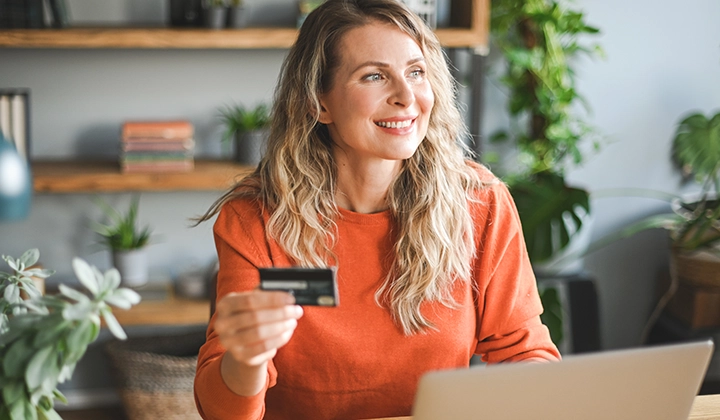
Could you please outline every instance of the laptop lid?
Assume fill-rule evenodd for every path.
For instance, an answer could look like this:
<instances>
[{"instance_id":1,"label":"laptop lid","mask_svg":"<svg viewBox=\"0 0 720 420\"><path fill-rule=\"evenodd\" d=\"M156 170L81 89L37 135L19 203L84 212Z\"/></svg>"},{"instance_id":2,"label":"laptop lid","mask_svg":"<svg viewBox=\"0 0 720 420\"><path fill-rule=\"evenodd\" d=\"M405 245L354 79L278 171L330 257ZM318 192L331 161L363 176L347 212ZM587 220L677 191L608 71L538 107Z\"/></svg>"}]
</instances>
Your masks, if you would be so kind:
<instances>
[{"instance_id":1,"label":"laptop lid","mask_svg":"<svg viewBox=\"0 0 720 420\"><path fill-rule=\"evenodd\" d=\"M637 420L642 419L665 420L686 420L707 368L713 349L712 340L697 342L657 346L566 356L561 362L541 363L517 363L471 367L467 369L429 372L421 378L413 409L413 420L462 420L466 419L511 420L529 419L540 420Z\"/></svg>"}]
</instances>

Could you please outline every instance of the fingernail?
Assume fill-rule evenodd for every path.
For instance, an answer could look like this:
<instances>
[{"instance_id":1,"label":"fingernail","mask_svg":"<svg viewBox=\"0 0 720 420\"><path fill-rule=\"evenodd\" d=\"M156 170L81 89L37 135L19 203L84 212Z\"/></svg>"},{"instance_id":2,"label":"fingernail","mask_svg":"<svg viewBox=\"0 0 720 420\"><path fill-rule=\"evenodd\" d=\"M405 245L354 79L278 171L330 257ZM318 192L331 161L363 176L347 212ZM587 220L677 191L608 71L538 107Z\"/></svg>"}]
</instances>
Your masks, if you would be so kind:
<instances>
[{"instance_id":1,"label":"fingernail","mask_svg":"<svg viewBox=\"0 0 720 420\"><path fill-rule=\"evenodd\" d=\"M295 305L294 308L294 312L296 317L298 318L302 316L303 314L303 309L301 306L297 305Z\"/></svg>"}]
</instances>

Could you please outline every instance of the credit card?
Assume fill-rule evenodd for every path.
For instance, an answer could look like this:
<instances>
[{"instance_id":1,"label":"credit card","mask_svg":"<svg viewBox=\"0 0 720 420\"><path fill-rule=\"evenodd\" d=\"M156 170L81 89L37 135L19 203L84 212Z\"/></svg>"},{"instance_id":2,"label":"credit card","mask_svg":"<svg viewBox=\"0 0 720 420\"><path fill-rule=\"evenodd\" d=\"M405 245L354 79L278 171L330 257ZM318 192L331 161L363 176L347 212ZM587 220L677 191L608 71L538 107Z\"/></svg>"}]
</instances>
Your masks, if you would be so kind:
<instances>
[{"instance_id":1,"label":"credit card","mask_svg":"<svg viewBox=\"0 0 720 420\"><path fill-rule=\"evenodd\" d=\"M297 305L324 306L338 306L339 300L336 277L336 270L332 268L260 268L260 289L267 291L284 291L294 295Z\"/></svg>"}]
</instances>

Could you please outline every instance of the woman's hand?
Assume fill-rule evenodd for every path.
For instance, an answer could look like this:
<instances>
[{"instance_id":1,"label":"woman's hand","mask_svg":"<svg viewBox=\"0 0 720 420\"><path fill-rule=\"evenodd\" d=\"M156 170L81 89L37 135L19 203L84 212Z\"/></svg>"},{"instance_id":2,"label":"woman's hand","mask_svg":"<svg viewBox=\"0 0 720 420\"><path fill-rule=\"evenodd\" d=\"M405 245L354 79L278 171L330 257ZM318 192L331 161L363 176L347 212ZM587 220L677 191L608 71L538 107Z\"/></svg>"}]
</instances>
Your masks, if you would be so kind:
<instances>
[{"instance_id":1,"label":"woman's hand","mask_svg":"<svg viewBox=\"0 0 720 420\"><path fill-rule=\"evenodd\" d=\"M219 337L221 343L236 362L247 367L257 367L263 365L275 356L277 349L284 345L290 340L297 325L297 321L303 314L302 307L294 305L295 299L290 294L283 292L271 292L255 290L242 293L231 293L221 299L217 304L216 311L215 330Z\"/></svg>"}]
</instances>

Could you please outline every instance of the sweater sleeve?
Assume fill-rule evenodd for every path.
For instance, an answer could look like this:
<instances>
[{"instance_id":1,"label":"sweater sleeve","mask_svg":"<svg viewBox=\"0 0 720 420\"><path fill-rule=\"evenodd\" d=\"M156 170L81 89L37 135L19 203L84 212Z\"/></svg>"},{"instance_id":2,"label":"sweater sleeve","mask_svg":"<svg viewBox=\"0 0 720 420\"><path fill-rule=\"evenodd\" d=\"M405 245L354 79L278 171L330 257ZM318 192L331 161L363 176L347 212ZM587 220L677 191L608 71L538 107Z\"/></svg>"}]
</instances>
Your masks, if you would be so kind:
<instances>
[{"instance_id":1,"label":"sweater sleeve","mask_svg":"<svg viewBox=\"0 0 720 420\"><path fill-rule=\"evenodd\" d=\"M492 363L517 361L533 359L558 360L561 356L551 340L548 329L540 322L540 315L543 310L537 289L536 280L528 256L516 207L506 186L500 182L488 188L478 207L483 208L482 215L476 218L479 239L475 273L478 289L478 317L479 321L476 352L485 362Z\"/></svg>"},{"instance_id":2,"label":"sweater sleeve","mask_svg":"<svg viewBox=\"0 0 720 420\"><path fill-rule=\"evenodd\" d=\"M235 205L229 203L223 207L214 225L214 233L219 262L219 269L217 277L217 300L230 293L251 290L259 284L258 266L270 266L271 262L268 250L260 245L265 242L261 216L259 210ZM262 419L265 411L265 395L268 388L274 386L278 374L271 360L268 365L268 378L265 386L258 395L246 397L235 394L226 385L221 375L221 361L225 351L214 329L215 314L209 323L206 342L201 348L199 353L194 386L195 401L200 415L207 420L239 420Z\"/></svg>"}]
</instances>

